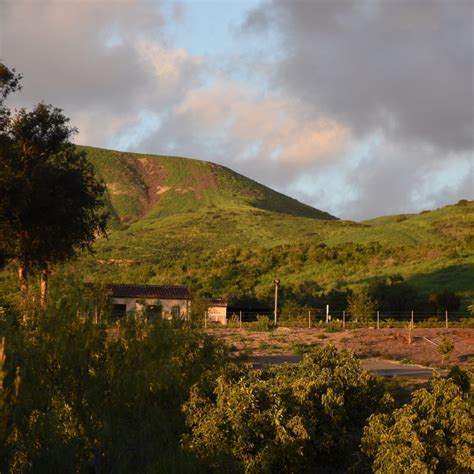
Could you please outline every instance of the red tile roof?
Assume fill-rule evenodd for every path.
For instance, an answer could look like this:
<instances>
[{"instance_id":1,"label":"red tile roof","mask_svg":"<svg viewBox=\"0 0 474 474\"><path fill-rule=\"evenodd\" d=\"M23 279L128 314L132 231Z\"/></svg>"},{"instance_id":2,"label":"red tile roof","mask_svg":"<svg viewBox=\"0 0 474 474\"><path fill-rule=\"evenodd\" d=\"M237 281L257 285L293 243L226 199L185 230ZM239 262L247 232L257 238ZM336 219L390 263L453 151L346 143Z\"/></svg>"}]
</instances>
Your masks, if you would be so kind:
<instances>
[{"instance_id":1,"label":"red tile roof","mask_svg":"<svg viewBox=\"0 0 474 474\"><path fill-rule=\"evenodd\" d=\"M122 297L125 298L146 298L169 299L178 299L191 300L192 297L187 288L183 286L165 285L148 285L126 284L108 284L107 289L111 292L111 296L118 298Z\"/></svg>"},{"instance_id":2,"label":"red tile roof","mask_svg":"<svg viewBox=\"0 0 474 474\"><path fill-rule=\"evenodd\" d=\"M223 298L208 298L207 301L209 306L227 307L227 301Z\"/></svg>"}]
</instances>

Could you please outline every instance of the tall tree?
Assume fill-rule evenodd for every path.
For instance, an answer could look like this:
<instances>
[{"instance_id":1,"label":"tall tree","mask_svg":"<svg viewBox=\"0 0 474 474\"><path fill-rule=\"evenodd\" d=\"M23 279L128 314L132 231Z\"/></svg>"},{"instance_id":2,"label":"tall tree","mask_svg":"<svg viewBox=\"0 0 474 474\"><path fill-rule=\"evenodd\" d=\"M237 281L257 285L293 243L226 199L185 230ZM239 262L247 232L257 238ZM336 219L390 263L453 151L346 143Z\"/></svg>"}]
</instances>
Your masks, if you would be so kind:
<instances>
[{"instance_id":1,"label":"tall tree","mask_svg":"<svg viewBox=\"0 0 474 474\"><path fill-rule=\"evenodd\" d=\"M347 303L347 309L351 317L356 321L367 322L371 320L373 314L377 307L377 303L371 299L367 286L363 286L355 290L352 294L348 296Z\"/></svg>"},{"instance_id":2,"label":"tall tree","mask_svg":"<svg viewBox=\"0 0 474 474\"><path fill-rule=\"evenodd\" d=\"M41 276L41 302L45 306L49 270L51 265L72 258L78 250L91 250L91 246L98 235L104 235L107 216L101 204L105 186L95 178L93 165L87 160L84 152L79 152L71 142L71 137L78 131L69 125L69 120L60 109L40 103L30 113L23 108L13 114L5 113L6 119L0 132L2 145L0 149L0 248L6 255L17 263L22 298L26 299L28 288L28 276L31 271L38 271Z\"/></svg>"}]
</instances>

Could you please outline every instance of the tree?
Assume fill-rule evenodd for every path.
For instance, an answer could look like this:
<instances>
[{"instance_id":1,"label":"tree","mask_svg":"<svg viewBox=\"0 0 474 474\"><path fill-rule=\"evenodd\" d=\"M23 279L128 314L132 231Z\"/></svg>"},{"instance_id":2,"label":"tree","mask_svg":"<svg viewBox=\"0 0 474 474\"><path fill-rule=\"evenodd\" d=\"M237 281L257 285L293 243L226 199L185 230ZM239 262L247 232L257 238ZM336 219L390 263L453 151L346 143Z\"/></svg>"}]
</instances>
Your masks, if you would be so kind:
<instances>
[{"instance_id":1,"label":"tree","mask_svg":"<svg viewBox=\"0 0 474 474\"><path fill-rule=\"evenodd\" d=\"M472 415L472 408L459 387L451 379L433 378L431 391L420 389L413 393L411 402L389 414L372 415L364 431L361 448L364 456L360 463L365 472L370 466L370 472L379 473L472 473L474 468L474 423Z\"/></svg>"},{"instance_id":2,"label":"tree","mask_svg":"<svg viewBox=\"0 0 474 474\"><path fill-rule=\"evenodd\" d=\"M378 279L371 283L369 287L369 294L377 302L380 309L384 311L401 311L412 310L418 306L420 298L416 289L403 279L402 275L392 275L387 278Z\"/></svg>"},{"instance_id":3,"label":"tree","mask_svg":"<svg viewBox=\"0 0 474 474\"><path fill-rule=\"evenodd\" d=\"M442 364L443 362L443 365L447 358L449 358L452 353L454 350L454 345L451 340L447 337L445 336L446 337L442 337L441 342L438 347L438 352L441 354L442 358Z\"/></svg>"},{"instance_id":4,"label":"tree","mask_svg":"<svg viewBox=\"0 0 474 474\"><path fill-rule=\"evenodd\" d=\"M85 153L77 150L70 140L77 130L69 125L69 120L60 109L40 103L30 113L23 108L12 115L8 112L4 114L5 119L0 134L0 250L11 260L17 262L22 300L26 300L28 288L28 276L31 271L38 271L41 276L41 302L45 306L49 270L51 265L72 258L78 250L92 250L91 245L99 235L105 235L107 216L101 204L105 186L95 178L93 166L86 158ZM10 91L4 88L4 94Z\"/></svg>"},{"instance_id":5,"label":"tree","mask_svg":"<svg viewBox=\"0 0 474 474\"><path fill-rule=\"evenodd\" d=\"M428 301L436 311L437 315L441 311L458 311L462 300L453 292L447 290L441 293L439 292L435 292L429 295Z\"/></svg>"},{"instance_id":6,"label":"tree","mask_svg":"<svg viewBox=\"0 0 474 474\"><path fill-rule=\"evenodd\" d=\"M181 405L187 398L189 389L205 373L219 369L226 359L225 350L221 342L186 324L160 320L149 321L130 319L120 321L117 337L107 337L107 322L95 322L93 317L84 318L85 311L93 315L96 309L84 291L82 282L64 274L51 278L50 300L46 310L31 310L32 325L19 326L8 309L5 318L0 318L0 334L5 334L8 346L6 387L9 392L5 414L11 413L5 439L0 438L0 472L124 473L129 472L197 472L193 468L197 463L178 446L185 427ZM19 395L15 401L15 366L22 368ZM1 403L4 392L0 388L0 415L2 415ZM0 350L0 381L1 377L1 354Z\"/></svg>"},{"instance_id":7,"label":"tree","mask_svg":"<svg viewBox=\"0 0 474 474\"><path fill-rule=\"evenodd\" d=\"M358 435L368 416L385 403L384 386L375 376L364 371L353 354L345 351L338 352L334 346L326 345L306 354L302 362L293 366L281 366L255 371L242 366L230 365L217 376L206 374L191 390L189 400L182 406L191 433L183 438L184 446L198 457L204 464L209 472L246 472L250 473L293 472L332 472L333 467L347 467Z\"/></svg>"},{"instance_id":8,"label":"tree","mask_svg":"<svg viewBox=\"0 0 474 474\"><path fill-rule=\"evenodd\" d=\"M361 287L352 293L353 294L348 297L347 302L347 309L351 317L358 321L369 321L372 313L376 310L377 304L373 301L369 295L368 288L366 287Z\"/></svg>"}]
</instances>

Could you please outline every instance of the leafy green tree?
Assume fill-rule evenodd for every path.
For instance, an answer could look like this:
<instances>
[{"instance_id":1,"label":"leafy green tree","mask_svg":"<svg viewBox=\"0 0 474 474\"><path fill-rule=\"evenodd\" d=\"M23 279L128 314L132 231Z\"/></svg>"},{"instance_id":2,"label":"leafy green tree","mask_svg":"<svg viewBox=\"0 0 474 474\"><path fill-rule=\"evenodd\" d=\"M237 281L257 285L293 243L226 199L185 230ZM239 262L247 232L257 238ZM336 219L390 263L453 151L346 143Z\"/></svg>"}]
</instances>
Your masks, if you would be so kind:
<instances>
[{"instance_id":1,"label":"leafy green tree","mask_svg":"<svg viewBox=\"0 0 474 474\"><path fill-rule=\"evenodd\" d=\"M377 303L370 297L369 292L367 287L363 286L354 291L347 299L347 310L352 318L356 321L366 322L370 320L373 314L377 307Z\"/></svg>"},{"instance_id":2,"label":"leafy green tree","mask_svg":"<svg viewBox=\"0 0 474 474\"><path fill-rule=\"evenodd\" d=\"M196 460L179 448L179 441L185 430L184 417L180 408L187 397L189 389L206 372L217 371L225 359L224 347L218 341L187 325L177 326L167 321L147 321L130 318L121 322L118 333L110 334L106 325L86 316L91 301L83 297L82 286L73 280L62 277L60 282L52 278L48 308L33 314L26 325L16 325L14 315L9 313L0 326L0 335L6 335L11 347L11 363L24 368L18 400L13 409L14 424L4 444L6 453L0 460L0 472L94 472L98 473L153 472L195 472Z\"/></svg>"},{"instance_id":3,"label":"leafy green tree","mask_svg":"<svg viewBox=\"0 0 474 474\"><path fill-rule=\"evenodd\" d=\"M85 153L77 150L70 140L76 129L69 126L69 120L60 109L40 103L29 113L24 108L7 117L0 131L0 251L17 263L20 286L24 300L27 294L29 273L35 270L41 273L41 300L45 306L48 275L51 265L72 258L78 250L90 250L97 236L105 234L106 214L102 207L102 197L106 187L95 176L92 164L86 160Z\"/></svg>"},{"instance_id":4,"label":"leafy green tree","mask_svg":"<svg viewBox=\"0 0 474 474\"><path fill-rule=\"evenodd\" d=\"M353 354L345 351L339 352L332 346L326 345L305 356L299 365L274 367L259 371L237 366L230 366L218 376L206 376L192 388L190 397L183 409L192 433L184 438L184 445L201 460L210 472L248 472L261 473L284 472L312 472L323 467L347 465L353 447L353 442L368 416L382 403L384 392L382 384L372 375L363 370Z\"/></svg>"},{"instance_id":5,"label":"leafy green tree","mask_svg":"<svg viewBox=\"0 0 474 474\"><path fill-rule=\"evenodd\" d=\"M370 284L369 289L370 296L378 303L378 307L383 311L403 311L412 310L419 306L420 297L416 289L407 282L403 281L403 277L399 275L393 275L385 279L378 280Z\"/></svg>"},{"instance_id":6,"label":"leafy green tree","mask_svg":"<svg viewBox=\"0 0 474 474\"><path fill-rule=\"evenodd\" d=\"M421 389L413 393L411 402L389 414L377 414L371 416L365 428L361 446L363 457L360 464L365 471L369 469L375 473L451 473L461 474L474 472L474 420L472 406L463 396L461 389L451 380L438 377L432 380L431 391Z\"/></svg>"},{"instance_id":7,"label":"leafy green tree","mask_svg":"<svg viewBox=\"0 0 474 474\"><path fill-rule=\"evenodd\" d=\"M440 344L438 346L438 351L442 356L442 363L444 363L450 356L454 350L454 345L451 340L447 337L445 336L446 337L442 337Z\"/></svg>"},{"instance_id":8,"label":"leafy green tree","mask_svg":"<svg viewBox=\"0 0 474 474\"><path fill-rule=\"evenodd\" d=\"M5 107L4 103L8 95L11 93L21 89L21 85L20 83L22 76L16 73L15 69L10 70L7 66L0 62L0 130L2 130L10 114L10 110L6 107Z\"/></svg>"},{"instance_id":9,"label":"leafy green tree","mask_svg":"<svg viewBox=\"0 0 474 474\"><path fill-rule=\"evenodd\" d=\"M460 368L459 366L455 365L450 370L447 376L449 378L457 385L459 386L464 393L469 393L471 388L470 374L474 375L471 371L466 371Z\"/></svg>"}]
</instances>

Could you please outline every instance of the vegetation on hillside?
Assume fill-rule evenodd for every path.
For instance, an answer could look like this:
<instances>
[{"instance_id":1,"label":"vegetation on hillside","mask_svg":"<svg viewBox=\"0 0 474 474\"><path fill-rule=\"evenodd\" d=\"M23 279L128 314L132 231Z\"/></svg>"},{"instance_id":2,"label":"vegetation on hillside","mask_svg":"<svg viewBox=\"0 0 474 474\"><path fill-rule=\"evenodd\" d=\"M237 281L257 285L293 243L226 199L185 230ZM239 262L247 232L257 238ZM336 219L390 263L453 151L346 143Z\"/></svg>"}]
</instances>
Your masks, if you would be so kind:
<instances>
[{"instance_id":1,"label":"vegetation on hillside","mask_svg":"<svg viewBox=\"0 0 474 474\"><path fill-rule=\"evenodd\" d=\"M273 191L219 165L191 159L122 153L88 147L84 147L99 173L107 184L110 210L117 218L109 239L100 241L96 246L97 255L93 258L83 258L76 267L86 279L144 283L178 283L187 285L197 297L207 294L226 296L233 302L271 299L273 278L282 279L282 291L300 302L306 298L303 288L312 287L311 298L322 297L331 293L373 284L379 281L400 277L422 297L417 300L426 301L433 292L455 291L462 299L461 309L471 302L474 294L471 282L474 278L474 202L465 201L433 211L412 215L387 216L359 223L339 220ZM419 302L406 297L402 301L417 310Z\"/></svg>"}]
</instances>

